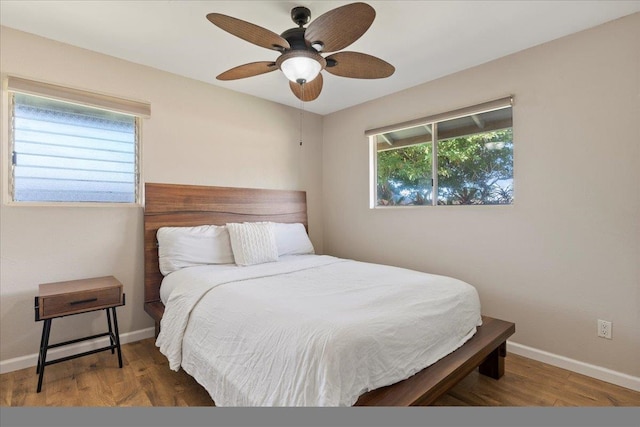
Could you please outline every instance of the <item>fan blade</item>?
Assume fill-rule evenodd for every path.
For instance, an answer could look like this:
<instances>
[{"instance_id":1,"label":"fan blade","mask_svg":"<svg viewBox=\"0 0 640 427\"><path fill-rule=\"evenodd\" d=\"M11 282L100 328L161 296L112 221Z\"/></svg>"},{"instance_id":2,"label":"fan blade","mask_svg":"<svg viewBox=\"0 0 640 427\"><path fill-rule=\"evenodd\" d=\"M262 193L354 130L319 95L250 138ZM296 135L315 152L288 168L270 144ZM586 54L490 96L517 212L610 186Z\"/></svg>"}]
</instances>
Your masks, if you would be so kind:
<instances>
[{"instance_id":1,"label":"fan blade","mask_svg":"<svg viewBox=\"0 0 640 427\"><path fill-rule=\"evenodd\" d=\"M323 79L322 74L318 74L318 75L313 81L302 84L290 81L289 84L292 91L296 97L305 102L315 100L319 96L323 86Z\"/></svg>"},{"instance_id":2,"label":"fan blade","mask_svg":"<svg viewBox=\"0 0 640 427\"><path fill-rule=\"evenodd\" d=\"M323 44L322 52L325 53L341 50L354 42L363 35L372 24L376 14L374 9L366 3L353 3L336 8L325 13L311 22L305 32L305 39L311 44L318 42Z\"/></svg>"},{"instance_id":3,"label":"fan blade","mask_svg":"<svg viewBox=\"0 0 640 427\"><path fill-rule=\"evenodd\" d=\"M269 49L280 51L291 48L289 43L279 35L266 29L251 23L235 18L229 16L216 13L211 13L206 16L209 21L220 28L242 39L259 46Z\"/></svg>"},{"instance_id":4,"label":"fan blade","mask_svg":"<svg viewBox=\"0 0 640 427\"><path fill-rule=\"evenodd\" d=\"M255 62L242 65L235 67L224 72L217 76L217 80L235 80L258 75L277 70L278 68L274 61L264 61L260 62Z\"/></svg>"},{"instance_id":5,"label":"fan blade","mask_svg":"<svg viewBox=\"0 0 640 427\"><path fill-rule=\"evenodd\" d=\"M356 52L350 52L349 51L336 53L325 58L327 62L326 71L337 76L365 79L372 79L389 77L396 71L392 65L381 59L367 54Z\"/></svg>"}]
</instances>

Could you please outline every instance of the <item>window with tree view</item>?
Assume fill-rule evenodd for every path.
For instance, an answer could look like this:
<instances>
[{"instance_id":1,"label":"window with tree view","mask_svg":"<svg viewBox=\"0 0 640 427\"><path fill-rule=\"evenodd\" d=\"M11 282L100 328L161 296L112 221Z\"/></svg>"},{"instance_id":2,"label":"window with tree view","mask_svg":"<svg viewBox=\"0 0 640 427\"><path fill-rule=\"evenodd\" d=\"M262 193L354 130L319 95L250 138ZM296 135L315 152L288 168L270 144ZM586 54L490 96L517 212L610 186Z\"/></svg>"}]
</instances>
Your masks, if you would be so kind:
<instances>
[{"instance_id":1,"label":"window with tree view","mask_svg":"<svg viewBox=\"0 0 640 427\"><path fill-rule=\"evenodd\" d=\"M414 120L411 126L370 135L375 155L375 206L458 205L500 205L513 203L513 157L512 110L510 100L508 104L472 112L467 108L464 115L459 115L454 112L433 117L438 120L426 121L416 125Z\"/></svg>"}]
</instances>

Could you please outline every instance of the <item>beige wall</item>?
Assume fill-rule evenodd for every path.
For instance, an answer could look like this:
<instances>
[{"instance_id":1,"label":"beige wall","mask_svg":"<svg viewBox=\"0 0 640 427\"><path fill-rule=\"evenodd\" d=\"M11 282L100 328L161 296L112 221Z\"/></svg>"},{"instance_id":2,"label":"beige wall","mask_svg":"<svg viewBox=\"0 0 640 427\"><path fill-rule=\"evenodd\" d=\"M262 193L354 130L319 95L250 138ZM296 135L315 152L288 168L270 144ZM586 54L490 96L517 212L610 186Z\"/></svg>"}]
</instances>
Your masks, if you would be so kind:
<instances>
[{"instance_id":1,"label":"beige wall","mask_svg":"<svg viewBox=\"0 0 640 427\"><path fill-rule=\"evenodd\" d=\"M0 35L0 72L150 102L153 114L142 125L143 179L148 182L160 182L306 190L309 206L310 235L318 251L322 251L321 156L322 117L305 112L304 145L299 147L299 111L295 109L110 57L2 27ZM142 309L143 293L142 207L20 207L3 205L0 210L0 361L35 354L39 344L41 323L34 321L33 306L39 283L113 274L125 285L127 305L118 310L121 333L140 330L154 325ZM53 323L52 342L105 330L104 314L89 313L57 320ZM6 160L4 152L1 162L2 181L6 183ZM3 144L7 137L5 114L3 110L2 131Z\"/></svg>"},{"instance_id":2,"label":"beige wall","mask_svg":"<svg viewBox=\"0 0 640 427\"><path fill-rule=\"evenodd\" d=\"M383 98L324 117L323 148L324 253L363 260L393 264L461 278L478 287L484 314L516 322L517 330L513 342L634 376L640 376L640 79L640 13ZM401 208L369 210L368 205L369 159L365 130L442 112L510 95L514 94L515 205L507 206ZM613 321L613 341L596 337L596 318Z\"/></svg>"}]
</instances>

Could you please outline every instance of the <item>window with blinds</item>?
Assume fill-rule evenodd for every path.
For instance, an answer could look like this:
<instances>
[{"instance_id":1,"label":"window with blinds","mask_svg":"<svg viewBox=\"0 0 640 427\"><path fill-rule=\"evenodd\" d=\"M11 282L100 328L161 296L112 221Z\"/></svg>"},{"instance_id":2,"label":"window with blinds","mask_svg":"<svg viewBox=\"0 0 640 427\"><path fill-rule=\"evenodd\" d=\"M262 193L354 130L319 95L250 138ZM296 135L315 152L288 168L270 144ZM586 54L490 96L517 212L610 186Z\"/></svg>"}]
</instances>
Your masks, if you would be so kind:
<instances>
[{"instance_id":1,"label":"window with blinds","mask_svg":"<svg viewBox=\"0 0 640 427\"><path fill-rule=\"evenodd\" d=\"M11 171L10 188L13 202L55 202L134 203L138 202L139 174L138 170L139 116L35 94L12 91L10 86Z\"/></svg>"}]
</instances>

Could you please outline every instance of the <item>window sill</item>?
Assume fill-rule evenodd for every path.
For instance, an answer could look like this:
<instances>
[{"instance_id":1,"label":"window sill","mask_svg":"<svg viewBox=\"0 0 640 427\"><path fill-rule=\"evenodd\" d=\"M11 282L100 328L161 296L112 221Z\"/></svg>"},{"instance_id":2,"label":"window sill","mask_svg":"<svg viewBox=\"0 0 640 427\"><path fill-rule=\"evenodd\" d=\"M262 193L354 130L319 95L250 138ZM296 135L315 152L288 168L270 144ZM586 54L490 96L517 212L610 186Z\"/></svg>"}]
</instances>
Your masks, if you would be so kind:
<instances>
[{"instance_id":1,"label":"window sill","mask_svg":"<svg viewBox=\"0 0 640 427\"><path fill-rule=\"evenodd\" d=\"M5 201L2 205L9 207L17 207L21 208L24 207L28 208L35 207L67 207L65 208L71 207L76 208L80 207L89 208L138 208L144 207L143 203L116 203L84 202L27 202Z\"/></svg>"}]
</instances>

